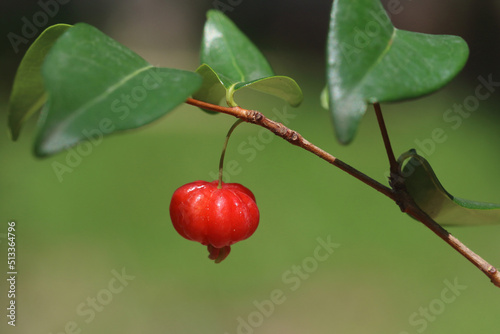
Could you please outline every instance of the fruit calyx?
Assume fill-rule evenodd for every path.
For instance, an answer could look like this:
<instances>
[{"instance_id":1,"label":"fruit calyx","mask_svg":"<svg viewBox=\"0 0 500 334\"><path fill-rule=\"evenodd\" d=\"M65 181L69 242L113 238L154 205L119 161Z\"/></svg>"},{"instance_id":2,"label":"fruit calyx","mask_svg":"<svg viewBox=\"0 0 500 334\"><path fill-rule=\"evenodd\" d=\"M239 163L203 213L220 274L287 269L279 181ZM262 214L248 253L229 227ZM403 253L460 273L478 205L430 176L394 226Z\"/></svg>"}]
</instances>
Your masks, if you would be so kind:
<instances>
[{"instance_id":1,"label":"fruit calyx","mask_svg":"<svg viewBox=\"0 0 500 334\"><path fill-rule=\"evenodd\" d=\"M207 248L209 252L209 259L215 261L215 263L219 263L223 261L229 254L231 250L231 246L225 246L221 248L216 248L212 245L208 245Z\"/></svg>"}]
</instances>

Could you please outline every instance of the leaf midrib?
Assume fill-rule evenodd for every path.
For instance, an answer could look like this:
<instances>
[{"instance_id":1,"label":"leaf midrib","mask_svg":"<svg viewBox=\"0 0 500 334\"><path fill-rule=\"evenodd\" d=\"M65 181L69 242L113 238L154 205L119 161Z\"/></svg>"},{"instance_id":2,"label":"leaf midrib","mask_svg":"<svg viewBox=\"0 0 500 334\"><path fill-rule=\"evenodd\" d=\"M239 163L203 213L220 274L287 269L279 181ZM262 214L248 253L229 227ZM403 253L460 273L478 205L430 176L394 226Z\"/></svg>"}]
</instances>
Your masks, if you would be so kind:
<instances>
[{"instance_id":1,"label":"leaf midrib","mask_svg":"<svg viewBox=\"0 0 500 334\"><path fill-rule=\"evenodd\" d=\"M141 73L155 67L151 65L149 65L138 69L128 75L124 77L116 83L107 88L106 90L78 108L71 113L70 116L65 119L61 122L54 128L64 128L72 121L81 115L87 109L103 100L112 93L121 87L126 83Z\"/></svg>"},{"instance_id":2,"label":"leaf midrib","mask_svg":"<svg viewBox=\"0 0 500 334\"><path fill-rule=\"evenodd\" d=\"M245 82L245 77L242 70L240 68L237 63L236 57L234 55L230 47L230 45L226 38L227 31L225 31L224 26L219 16L217 19L217 25L219 25L219 29L224 32L221 34L223 42L226 44L226 48L232 64L238 73L240 77L241 82Z\"/></svg>"},{"instance_id":3,"label":"leaf midrib","mask_svg":"<svg viewBox=\"0 0 500 334\"><path fill-rule=\"evenodd\" d=\"M348 95L353 95L359 91L364 85L364 83L368 78L371 74L372 70L376 67L389 52L391 49L394 43L394 41L396 37L397 29L393 27L393 31L391 37L388 42L386 47L380 54L377 58L371 65L360 80L358 82L354 89L351 90L351 94Z\"/></svg>"}]
</instances>

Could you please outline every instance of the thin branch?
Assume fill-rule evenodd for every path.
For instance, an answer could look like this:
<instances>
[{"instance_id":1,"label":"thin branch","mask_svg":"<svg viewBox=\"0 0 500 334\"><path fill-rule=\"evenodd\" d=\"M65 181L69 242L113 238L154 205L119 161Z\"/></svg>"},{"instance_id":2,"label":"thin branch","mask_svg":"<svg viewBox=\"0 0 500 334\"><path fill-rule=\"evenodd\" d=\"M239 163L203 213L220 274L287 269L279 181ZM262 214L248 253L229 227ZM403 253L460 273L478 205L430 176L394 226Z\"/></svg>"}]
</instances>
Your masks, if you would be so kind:
<instances>
[{"instance_id":1,"label":"thin branch","mask_svg":"<svg viewBox=\"0 0 500 334\"><path fill-rule=\"evenodd\" d=\"M337 167L395 201L395 196L393 192L389 187L385 186L361 172L318 147L309 142L301 135L297 132L288 128L281 123L272 120L266 117L261 113L257 111L244 109L240 107L224 107L189 98L186 101L188 104L212 111L228 114L243 120L246 122L258 125L265 128L294 145L302 148L314 154L324 160Z\"/></svg>"},{"instance_id":2,"label":"thin branch","mask_svg":"<svg viewBox=\"0 0 500 334\"><path fill-rule=\"evenodd\" d=\"M467 247L462 242L452 235L440 225L431 218L414 204L406 205L406 213L421 222L452 247L489 277L492 283L498 287L500 287L500 274L497 269Z\"/></svg>"},{"instance_id":3,"label":"thin branch","mask_svg":"<svg viewBox=\"0 0 500 334\"><path fill-rule=\"evenodd\" d=\"M300 134L295 131L288 128L282 124L269 119L259 112L254 110L249 110L238 107L224 107L189 98L186 103L201 108L234 116L246 122L255 124L265 128L294 145L298 146L316 155L322 159L337 167L385 195L394 201L400 206L401 210L422 223L467 259L489 277L493 284L500 288L500 274L497 269L471 250L437 223L417 206L406 190L404 183L404 179L400 174L399 166L394 156L379 105L375 103L375 108L391 165L391 185L393 189L387 187L383 185L304 139Z\"/></svg>"}]
</instances>

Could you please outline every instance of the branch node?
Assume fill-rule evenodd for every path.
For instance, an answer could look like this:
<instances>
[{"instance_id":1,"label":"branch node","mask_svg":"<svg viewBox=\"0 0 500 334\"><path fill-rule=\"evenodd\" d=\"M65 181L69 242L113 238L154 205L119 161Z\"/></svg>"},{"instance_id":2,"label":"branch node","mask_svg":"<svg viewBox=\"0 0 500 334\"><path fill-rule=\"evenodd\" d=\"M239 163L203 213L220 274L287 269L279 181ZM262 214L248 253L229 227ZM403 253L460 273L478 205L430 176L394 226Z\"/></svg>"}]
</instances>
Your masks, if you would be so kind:
<instances>
[{"instance_id":1,"label":"branch node","mask_svg":"<svg viewBox=\"0 0 500 334\"><path fill-rule=\"evenodd\" d=\"M289 134L290 130L285 127L280 123L277 123L279 131L279 134L283 137L285 137L288 141L290 136Z\"/></svg>"},{"instance_id":2,"label":"branch node","mask_svg":"<svg viewBox=\"0 0 500 334\"><path fill-rule=\"evenodd\" d=\"M396 204L400 207L401 211L405 213L407 212L407 205L412 199L406 190L405 181L404 177L398 172L400 171L395 172L391 170L389 179L389 183L395 195L395 200Z\"/></svg>"},{"instance_id":3,"label":"branch node","mask_svg":"<svg viewBox=\"0 0 500 334\"><path fill-rule=\"evenodd\" d=\"M264 117L264 116L261 112L254 110L247 110L247 118L251 123L258 124L261 122Z\"/></svg>"}]
</instances>

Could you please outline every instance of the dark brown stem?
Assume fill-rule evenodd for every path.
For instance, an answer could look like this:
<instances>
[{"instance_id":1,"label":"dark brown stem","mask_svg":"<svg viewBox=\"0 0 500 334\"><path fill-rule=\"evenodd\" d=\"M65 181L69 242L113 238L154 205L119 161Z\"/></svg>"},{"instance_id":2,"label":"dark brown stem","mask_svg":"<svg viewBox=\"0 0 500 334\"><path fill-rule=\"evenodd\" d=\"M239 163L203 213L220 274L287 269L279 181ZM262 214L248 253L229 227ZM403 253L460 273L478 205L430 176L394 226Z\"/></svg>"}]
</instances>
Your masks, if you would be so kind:
<instances>
[{"instance_id":1,"label":"dark brown stem","mask_svg":"<svg viewBox=\"0 0 500 334\"><path fill-rule=\"evenodd\" d=\"M395 157L388 134L385 123L379 103L374 103L374 107L378 122L382 135L387 154L389 160L391 173L396 173L399 168L398 169L398 164Z\"/></svg>"},{"instance_id":2,"label":"dark brown stem","mask_svg":"<svg viewBox=\"0 0 500 334\"><path fill-rule=\"evenodd\" d=\"M406 190L404 184L404 179L400 174L400 168L394 156L379 104L374 105L391 166L391 183L392 189L383 185L306 140L297 132L288 128L282 124L269 119L259 112L254 110L249 110L238 107L224 107L189 98L186 103L201 108L234 116L246 122L255 124L265 128L294 145L302 148L316 155L322 159L337 167L390 198L400 206L401 210L421 222L473 264L489 277L492 282L498 287L500 287L500 274L497 269L471 250L437 223L417 206Z\"/></svg>"},{"instance_id":3,"label":"dark brown stem","mask_svg":"<svg viewBox=\"0 0 500 334\"><path fill-rule=\"evenodd\" d=\"M500 274L497 269L467 247L462 242L452 235L440 225L438 224L424 212L412 203L406 205L406 213L421 222L452 247L489 277L491 281L495 286L500 287Z\"/></svg>"}]
</instances>

